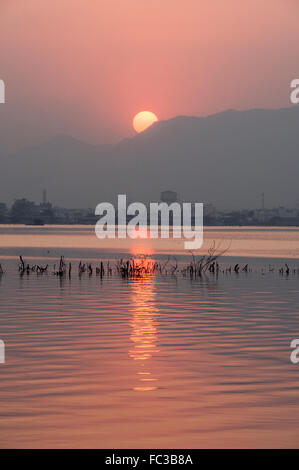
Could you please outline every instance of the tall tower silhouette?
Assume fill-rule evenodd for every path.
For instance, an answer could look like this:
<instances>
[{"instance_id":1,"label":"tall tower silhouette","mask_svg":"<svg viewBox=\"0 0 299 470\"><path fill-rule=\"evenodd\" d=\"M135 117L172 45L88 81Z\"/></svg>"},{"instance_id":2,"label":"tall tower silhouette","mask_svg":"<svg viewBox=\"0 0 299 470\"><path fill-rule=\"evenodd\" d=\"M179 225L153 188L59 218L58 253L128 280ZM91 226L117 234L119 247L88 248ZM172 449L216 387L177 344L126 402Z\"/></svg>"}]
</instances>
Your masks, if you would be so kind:
<instances>
[{"instance_id":1,"label":"tall tower silhouette","mask_svg":"<svg viewBox=\"0 0 299 470\"><path fill-rule=\"evenodd\" d=\"M42 197L43 203L44 204L48 203L47 202L47 193L46 189L43 189Z\"/></svg>"}]
</instances>

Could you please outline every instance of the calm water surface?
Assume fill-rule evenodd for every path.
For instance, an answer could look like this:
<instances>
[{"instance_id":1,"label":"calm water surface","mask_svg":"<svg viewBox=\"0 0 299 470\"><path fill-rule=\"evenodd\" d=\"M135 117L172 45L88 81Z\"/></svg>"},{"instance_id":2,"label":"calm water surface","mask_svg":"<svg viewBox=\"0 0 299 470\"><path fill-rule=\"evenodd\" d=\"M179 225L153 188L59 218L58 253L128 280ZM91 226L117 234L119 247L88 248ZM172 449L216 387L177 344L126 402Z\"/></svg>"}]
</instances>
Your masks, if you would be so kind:
<instances>
[{"instance_id":1,"label":"calm water surface","mask_svg":"<svg viewBox=\"0 0 299 470\"><path fill-rule=\"evenodd\" d=\"M115 275L103 278L85 275L79 278L75 269L80 258L95 262L103 258L114 258L120 253L94 243L93 235L85 228L28 228L0 227L0 261L6 272L0 279L0 338L6 342L6 363L0 366L0 447L97 447L110 448L195 447L299 447L298 423L299 419L299 366L290 362L290 341L299 337L299 275L280 276L275 268L283 265L285 258L292 268L299 268L298 251L299 239L298 230L251 231L211 229L205 238L231 240L231 255L249 257L249 250L257 250L249 260L253 272L236 274L222 274L194 279L162 275L126 280ZM49 274L18 276L16 256L19 252L24 254L29 262L51 263ZM62 250L73 262L73 276L61 279L52 275L52 267ZM165 248L151 247L157 258L163 258ZM227 257L220 261L224 267L234 260ZM117 250L124 253L128 247L122 246ZM269 263L275 267L274 272L269 272ZM170 251L176 251L176 246L172 245Z\"/></svg>"}]
</instances>

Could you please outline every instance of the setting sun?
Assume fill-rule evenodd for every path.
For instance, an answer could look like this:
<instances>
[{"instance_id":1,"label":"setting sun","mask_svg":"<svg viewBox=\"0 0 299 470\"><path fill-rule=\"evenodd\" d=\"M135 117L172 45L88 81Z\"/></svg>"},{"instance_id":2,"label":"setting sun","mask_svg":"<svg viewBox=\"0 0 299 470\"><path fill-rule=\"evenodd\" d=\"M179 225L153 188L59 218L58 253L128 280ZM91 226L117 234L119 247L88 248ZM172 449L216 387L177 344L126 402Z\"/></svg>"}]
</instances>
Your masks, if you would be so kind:
<instances>
[{"instance_id":1,"label":"setting sun","mask_svg":"<svg viewBox=\"0 0 299 470\"><path fill-rule=\"evenodd\" d=\"M135 115L135 116L133 120L133 126L136 132L139 133L145 130L155 122L159 120L158 119L156 115L152 112L148 111L142 111Z\"/></svg>"}]
</instances>

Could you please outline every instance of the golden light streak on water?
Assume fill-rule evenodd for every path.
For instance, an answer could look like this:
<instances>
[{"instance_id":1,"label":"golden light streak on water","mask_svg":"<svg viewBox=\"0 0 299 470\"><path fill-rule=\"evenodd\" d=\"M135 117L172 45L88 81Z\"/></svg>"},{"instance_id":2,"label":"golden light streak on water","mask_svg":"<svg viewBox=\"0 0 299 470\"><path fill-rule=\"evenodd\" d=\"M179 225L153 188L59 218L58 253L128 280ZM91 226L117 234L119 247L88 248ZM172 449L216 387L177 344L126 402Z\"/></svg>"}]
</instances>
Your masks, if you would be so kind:
<instances>
[{"instance_id":1,"label":"golden light streak on water","mask_svg":"<svg viewBox=\"0 0 299 470\"><path fill-rule=\"evenodd\" d=\"M157 346L158 334L156 323L156 318L159 313L158 309L155 305L155 297L154 286L155 280L154 276L148 275L144 275L141 279L139 278L134 281L132 288L132 294L131 298L132 306L132 318L130 324L132 328L132 333L130 338L133 343L133 348L129 350L129 355L137 364L137 375L140 382L158 382L157 378L151 376L150 365L150 361L154 354L160 352ZM158 385L146 385L141 384L132 388L136 391L153 391L157 389Z\"/></svg>"}]
</instances>

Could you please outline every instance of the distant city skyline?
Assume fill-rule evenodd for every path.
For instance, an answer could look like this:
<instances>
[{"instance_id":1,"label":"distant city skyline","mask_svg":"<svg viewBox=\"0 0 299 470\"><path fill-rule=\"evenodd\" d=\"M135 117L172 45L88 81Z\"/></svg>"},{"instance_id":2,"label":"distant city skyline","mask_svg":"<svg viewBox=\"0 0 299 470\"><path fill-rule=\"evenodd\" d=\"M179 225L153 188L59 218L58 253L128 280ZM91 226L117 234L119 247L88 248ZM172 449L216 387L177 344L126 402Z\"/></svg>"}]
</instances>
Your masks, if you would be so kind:
<instances>
[{"instance_id":1,"label":"distant city skyline","mask_svg":"<svg viewBox=\"0 0 299 470\"><path fill-rule=\"evenodd\" d=\"M52 205L45 197L47 191L43 189L42 201L37 203L27 200L26 198L16 199L10 208L0 201L0 224L25 224L29 225L62 224L73 224L94 225L98 219L93 208L66 208ZM203 208L204 220L204 225L212 225L267 226L299 226L299 204L293 208L277 207L267 208L263 206L259 208L251 209L245 209L237 211L230 210L224 211L219 210L211 204L204 204ZM163 202L169 205L175 202L181 204L186 201L178 201L176 192L167 190L161 192L160 198L155 201L146 202L140 200L149 208L151 202ZM127 221L131 220L132 216L127 216ZM172 225L172 214L169 221ZM136 201L127 201L128 204ZM194 210L191 215L194 217ZM151 221L148 217L148 223Z\"/></svg>"}]
</instances>

